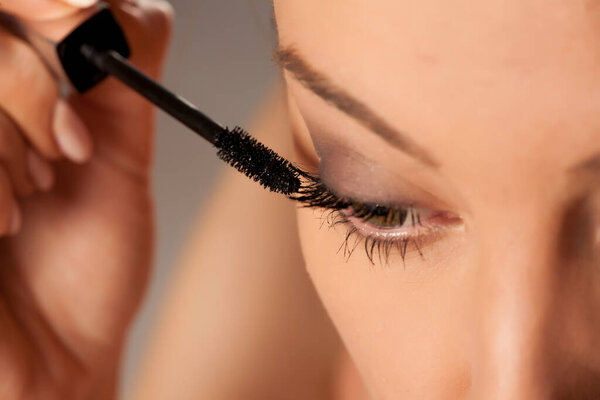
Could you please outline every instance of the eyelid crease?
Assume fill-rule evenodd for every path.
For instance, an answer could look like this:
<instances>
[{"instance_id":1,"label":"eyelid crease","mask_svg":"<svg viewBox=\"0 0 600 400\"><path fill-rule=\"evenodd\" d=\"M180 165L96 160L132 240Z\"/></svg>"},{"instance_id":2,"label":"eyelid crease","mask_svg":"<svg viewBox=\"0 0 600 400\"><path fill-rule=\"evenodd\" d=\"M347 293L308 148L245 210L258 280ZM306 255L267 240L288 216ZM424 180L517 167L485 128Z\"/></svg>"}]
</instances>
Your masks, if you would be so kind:
<instances>
[{"instance_id":1,"label":"eyelid crease","mask_svg":"<svg viewBox=\"0 0 600 400\"><path fill-rule=\"evenodd\" d=\"M319 158L318 173L320 178L326 185L340 196L368 202L384 202L390 205L403 206L408 205L434 209L448 209L456 207L453 197L457 192L447 188L448 180L441 175L422 174L418 164L408 162L404 159L383 158L375 152L371 152L359 144L353 143L350 134L344 142L343 135L335 136L339 132L332 133L330 128L314 127L314 122L308 118L307 122L314 147ZM447 202L432 192L427 188L435 188L447 198L452 200L452 204Z\"/></svg>"},{"instance_id":2,"label":"eyelid crease","mask_svg":"<svg viewBox=\"0 0 600 400\"><path fill-rule=\"evenodd\" d=\"M319 167L320 162L314 151L307 149L306 144L302 141L300 137L298 137L298 133L293 132L292 137L292 142L294 150L297 156L300 160L307 161L311 167L315 168L315 169Z\"/></svg>"},{"instance_id":3,"label":"eyelid crease","mask_svg":"<svg viewBox=\"0 0 600 400\"><path fill-rule=\"evenodd\" d=\"M368 206L381 206L391 208L429 208L409 199L406 202L366 200L343 194L327 185L318 174L314 174L298 168L296 169L303 180L300 191L287 197L300 203L305 207L320 208L326 208L340 210L348 207L355 203L361 203Z\"/></svg>"}]
</instances>

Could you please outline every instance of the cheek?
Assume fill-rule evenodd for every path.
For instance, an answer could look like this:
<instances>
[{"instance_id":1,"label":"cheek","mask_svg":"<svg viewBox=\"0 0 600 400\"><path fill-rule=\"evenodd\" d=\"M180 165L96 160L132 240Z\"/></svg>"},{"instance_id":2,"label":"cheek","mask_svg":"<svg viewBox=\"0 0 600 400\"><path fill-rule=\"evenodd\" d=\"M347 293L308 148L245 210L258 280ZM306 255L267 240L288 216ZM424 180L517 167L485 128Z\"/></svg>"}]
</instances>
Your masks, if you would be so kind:
<instances>
[{"instance_id":1,"label":"cheek","mask_svg":"<svg viewBox=\"0 0 600 400\"><path fill-rule=\"evenodd\" d=\"M451 273L454 267L447 265L424 269L410 265L411 259L407 257L406 266L396 263L386 266L370 264L360 245L348 261L337 251L344 238L345 228L341 226L330 230L325 223L321 226L321 210L298 209L298 225L307 269L324 304L373 397L379 399L396 399L399 393L406 393L408 398L432 397L454 399L465 393L469 385L468 367L465 362L464 345L469 339L468 313L466 307L468 295L457 277Z\"/></svg>"}]
</instances>

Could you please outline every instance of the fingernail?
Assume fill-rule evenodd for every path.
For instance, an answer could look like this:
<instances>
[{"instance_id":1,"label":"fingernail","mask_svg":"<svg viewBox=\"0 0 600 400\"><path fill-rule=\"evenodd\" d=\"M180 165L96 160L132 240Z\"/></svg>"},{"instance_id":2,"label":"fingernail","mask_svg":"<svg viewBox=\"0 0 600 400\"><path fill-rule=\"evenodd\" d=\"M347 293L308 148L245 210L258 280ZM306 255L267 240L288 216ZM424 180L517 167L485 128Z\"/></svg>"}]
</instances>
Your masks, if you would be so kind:
<instances>
[{"instance_id":1,"label":"fingernail","mask_svg":"<svg viewBox=\"0 0 600 400\"><path fill-rule=\"evenodd\" d=\"M71 160L78 163L82 163L86 161L91 157L92 151L92 142L90 134L87 128L72 108L63 100L59 100L56 105L54 117L53 127L55 138L64 155Z\"/></svg>"},{"instance_id":2,"label":"fingernail","mask_svg":"<svg viewBox=\"0 0 600 400\"><path fill-rule=\"evenodd\" d=\"M82 8L89 7L96 3L98 1L94 0L60 0L63 2L73 6Z\"/></svg>"},{"instance_id":3,"label":"fingernail","mask_svg":"<svg viewBox=\"0 0 600 400\"><path fill-rule=\"evenodd\" d=\"M19 232L22 222L21 214L19 205L15 202L13 206L12 215L11 214L10 230L9 234L14 235Z\"/></svg>"},{"instance_id":4,"label":"fingernail","mask_svg":"<svg viewBox=\"0 0 600 400\"><path fill-rule=\"evenodd\" d=\"M49 163L40 156L31 150L28 150L27 155L27 164L29 173L35 184L40 190L46 191L50 189L53 185L54 181L54 173Z\"/></svg>"}]
</instances>

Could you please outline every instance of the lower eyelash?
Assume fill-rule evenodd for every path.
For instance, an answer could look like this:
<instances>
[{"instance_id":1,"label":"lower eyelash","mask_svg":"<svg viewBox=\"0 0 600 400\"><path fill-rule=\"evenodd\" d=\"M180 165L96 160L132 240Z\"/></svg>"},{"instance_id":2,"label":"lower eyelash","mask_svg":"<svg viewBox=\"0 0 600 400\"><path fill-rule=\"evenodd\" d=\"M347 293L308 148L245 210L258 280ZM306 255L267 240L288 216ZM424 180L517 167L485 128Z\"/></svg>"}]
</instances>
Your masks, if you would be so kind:
<instances>
[{"instance_id":1,"label":"lower eyelash","mask_svg":"<svg viewBox=\"0 0 600 400\"><path fill-rule=\"evenodd\" d=\"M372 265L375 265L375 250L377 253L377 259L381 265L388 265L391 252L395 248L402 259L404 263L410 245L414 246L419 255L423 258L423 254L420 247L418 237L408 235L401 237L385 237L362 234L356 226L343 214L338 210L328 210L328 216L322 216L324 223L328 223L328 228L332 228L338 225L343 225L347 228L347 232L337 252L343 251L343 255L346 263L362 241L366 256Z\"/></svg>"},{"instance_id":2,"label":"lower eyelash","mask_svg":"<svg viewBox=\"0 0 600 400\"><path fill-rule=\"evenodd\" d=\"M338 250L338 253L343 250L346 263L362 240L366 255L372 265L375 265L375 250L381 264L388 264L391 251L395 247L404 262L410 245L414 245L420 256L423 257L417 235L412 236L408 235L399 237L386 237L362 234L359 230L342 211L350 206L350 202L340 198L334 193L316 176L298 169L298 173L304 181L298 193L290 196L291 199L302 203L305 208L323 208L325 212L328 212L327 216L322 216L323 223L327 222L329 228L342 224L348 229L344 239Z\"/></svg>"}]
</instances>

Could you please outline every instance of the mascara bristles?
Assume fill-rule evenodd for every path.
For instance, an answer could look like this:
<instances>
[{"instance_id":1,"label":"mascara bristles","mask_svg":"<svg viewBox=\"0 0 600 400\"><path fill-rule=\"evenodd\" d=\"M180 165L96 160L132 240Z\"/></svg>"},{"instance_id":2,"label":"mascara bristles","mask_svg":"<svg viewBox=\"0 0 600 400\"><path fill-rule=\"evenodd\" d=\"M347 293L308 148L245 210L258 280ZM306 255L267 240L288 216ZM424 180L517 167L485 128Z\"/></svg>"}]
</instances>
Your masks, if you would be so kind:
<instances>
[{"instance_id":1,"label":"mascara bristles","mask_svg":"<svg viewBox=\"0 0 600 400\"><path fill-rule=\"evenodd\" d=\"M298 173L303 179L301 186L295 194L287 196L291 199L301 203L303 207L314 207L318 204L318 207L334 210L339 210L347 208L350 204L336 195L332 193L318 177L298 169Z\"/></svg>"},{"instance_id":2,"label":"mascara bristles","mask_svg":"<svg viewBox=\"0 0 600 400\"><path fill-rule=\"evenodd\" d=\"M226 128L217 136L214 144L218 149L218 157L269 190L289 196L299 191L301 186L300 176L301 172L288 161L252 137L240 127L236 127L232 131Z\"/></svg>"}]
</instances>

